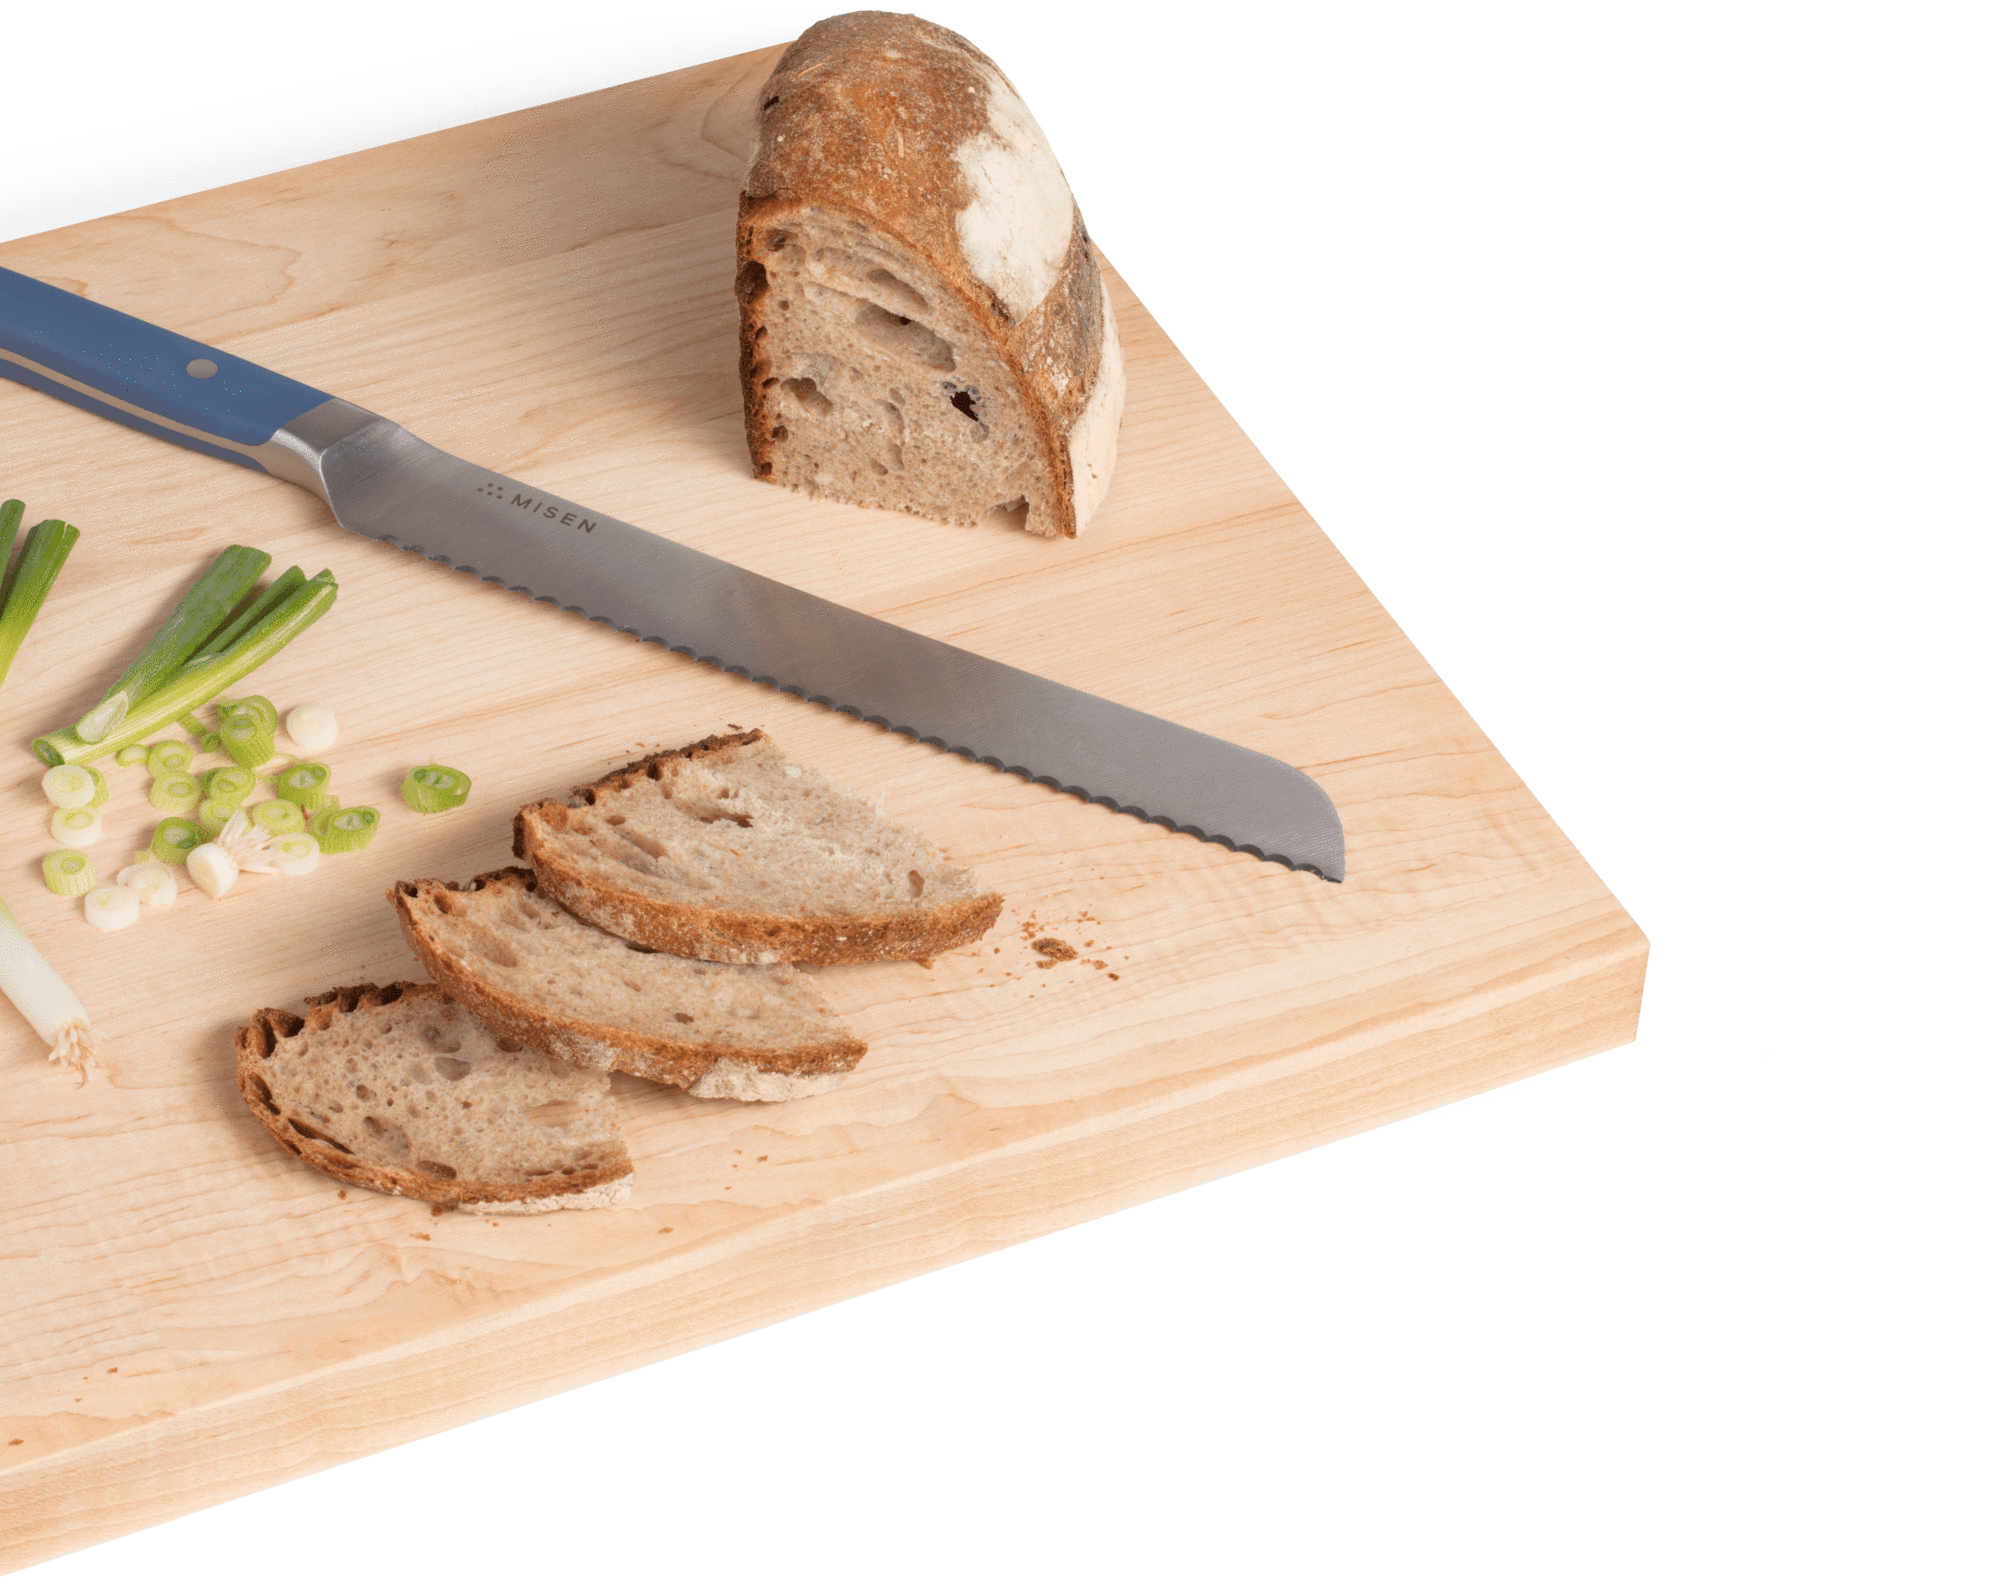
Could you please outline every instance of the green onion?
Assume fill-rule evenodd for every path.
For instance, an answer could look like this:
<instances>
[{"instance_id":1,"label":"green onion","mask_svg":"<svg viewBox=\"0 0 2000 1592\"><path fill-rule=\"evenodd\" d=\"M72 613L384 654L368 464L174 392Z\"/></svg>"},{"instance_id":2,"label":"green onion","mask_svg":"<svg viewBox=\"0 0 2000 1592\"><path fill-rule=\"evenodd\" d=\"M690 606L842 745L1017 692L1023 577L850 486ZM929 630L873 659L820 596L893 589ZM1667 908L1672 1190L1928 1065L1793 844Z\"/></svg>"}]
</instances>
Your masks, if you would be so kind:
<instances>
[{"instance_id":1,"label":"green onion","mask_svg":"<svg viewBox=\"0 0 2000 1592\"><path fill-rule=\"evenodd\" d=\"M61 809L81 808L93 805L97 783L89 777L94 771L85 767L64 766L48 769L41 782L44 794L53 805Z\"/></svg>"},{"instance_id":2,"label":"green onion","mask_svg":"<svg viewBox=\"0 0 2000 1592\"><path fill-rule=\"evenodd\" d=\"M280 795L297 803L305 813L314 813L339 804L330 789L330 768L321 762L303 762L290 765L275 776L272 782Z\"/></svg>"},{"instance_id":3,"label":"green onion","mask_svg":"<svg viewBox=\"0 0 2000 1592\"><path fill-rule=\"evenodd\" d=\"M265 827L274 837L303 832L306 828L306 822L302 809L294 802L280 798L258 802L248 810L251 823Z\"/></svg>"},{"instance_id":4,"label":"green onion","mask_svg":"<svg viewBox=\"0 0 2000 1592\"><path fill-rule=\"evenodd\" d=\"M209 771L204 778L203 795L212 800L227 804L232 811L242 808L255 787L257 778L253 770L235 765L226 765Z\"/></svg>"},{"instance_id":5,"label":"green onion","mask_svg":"<svg viewBox=\"0 0 2000 1592\"><path fill-rule=\"evenodd\" d=\"M188 743L175 740L154 743L145 749L148 772L156 778L168 774L185 772L191 769L196 749Z\"/></svg>"},{"instance_id":6,"label":"green onion","mask_svg":"<svg viewBox=\"0 0 2000 1592\"><path fill-rule=\"evenodd\" d=\"M213 840L229 822L241 812L240 806L226 799L206 797L197 806L194 813L194 820L201 829L204 840Z\"/></svg>"},{"instance_id":7,"label":"green onion","mask_svg":"<svg viewBox=\"0 0 2000 1592\"><path fill-rule=\"evenodd\" d=\"M43 876L48 888L57 895L68 896L82 895L92 888L95 882L90 859L80 850L66 849L51 853L43 859Z\"/></svg>"},{"instance_id":8,"label":"green onion","mask_svg":"<svg viewBox=\"0 0 2000 1592\"><path fill-rule=\"evenodd\" d=\"M49 1060L76 1067L80 1085L88 1080L88 1063L95 1057L96 1035L81 1002L38 950L4 903L0 903L0 989L50 1048ZM0 680L4 677L77 536L74 528L53 520L40 523L9 562L0 582ZM0 533L11 549L25 509L19 500L0 503Z\"/></svg>"},{"instance_id":9,"label":"green onion","mask_svg":"<svg viewBox=\"0 0 2000 1592\"><path fill-rule=\"evenodd\" d=\"M136 743L120 749L116 756L116 761L119 766L134 766L148 761L151 751L150 747Z\"/></svg>"},{"instance_id":10,"label":"green onion","mask_svg":"<svg viewBox=\"0 0 2000 1592\"><path fill-rule=\"evenodd\" d=\"M186 667L198 667L221 655L275 611L306 582L299 566L292 566L269 584L263 592L245 601L231 621L203 646L199 654L189 659ZM318 578L332 580L331 571L322 571Z\"/></svg>"},{"instance_id":11,"label":"green onion","mask_svg":"<svg viewBox=\"0 0 2000 1592\"><path fill-rule=\"evenodd\" d=\"M238 699L218 699L216 705L219 713L225 718L246 714L252 716L275 732L279 722L276 710L270 699L260 695L251 695Z\"/></svg>"},{"instance_id":12,"label":"green onion","mask_svg":"<svg viewBox=\"0 0 2000 1592\"><path fill-rule=\"evenodd\" d=\"M339 730L337 717L330 707L317 703L305 703L294 708L285 716L286 735L301 752L311 755L330 749L337 742Z\"/></svg>"},{"instance_id":13,"label":"green onion","mask_svg":"<svg viewBox=\"0 0 2000 1592\"><path fill-rule=\"evenodd\" d=\"M276 756L275 730L253 713L232 713L224 719L220 735L220 749L242 768L252 770Z\"/></svg>"},{"instance_id":14,"label":"green onion","mask_svg":"<svg viewBox=\"0 0 2000 1592\"><path fill-rule=\"evenodd\" d=\"M125 722L132 708L181 671L183 665L229 624L238 601L251 589L270 563L269 555L253 548L232 545L218 555L163 623L134 664L108 690L99 705L78 721L74 732L78 741L89 746L102 741Z\"/></svg>"},{"instance_id":15,"label":"green onion","mask_svg":"<svg viewBox=\"0 0 2000 1592\"><path fill-rule=\"evenodd\" d=\"M337 597L337 585L316 579L301 584L281 605L219 657L197 668L184 669L132 708L126 720L100 744L85 743L70 730L55 731L34 741L35 753L50 765L102 757L149 735L210 700L269 659L323 615Z\"/></svg>"},{"instance_id":16,"label":"green onion","mask_svg":"<svg viewBox=\"0 0 2000 1592\"><path fill-rule=\"evenodd\" d=\"M154 781L149 792L149 801L155 809L169 814L184 815L192 812L202 799L200 785L193 775L185 773L165 774Z\"/></svg>"},{"instance_id":17,"label":"green onion","mask_svg":"<svg viewBox=\"0 0 2000 1592\"><path fill-rule=\"evenodd\" d=\"M316 839L308 833L294 833L278 837L273 843L273 861L275 872L295 876L312 872L318 865L321 849Z\"/></svg>"},{"instance_id":18,"label":"green onion","mask_svg":"<svg viewBox=\"0 0 2000 1592\"><path fill-rule=\"evenodd\" d=\"M177 900L178 887L172 868L141 852L136 862L119 872L116 882L133 890L145 905L162 908L170 906Z\"/></svg>"},{"instance_id":19,"label":"green onion","mask_svg":"<svg viewBox=\"0 0 2000 1592\"><path fill-rule=\"evenodd\" d=\"M310 832L324 853L332 854L364 850L372 840L381 814L373 807L359 806L321 812L311 823Z\"/></svg>"},{"instance_id":20,"label":"green onion","mask_svg":"<svg viewBox=\"0 0 2000 1592\"><path fill-rule=\"evenodd\" d=\"M222 742L219 732L210 731L203 734L200 741L200 749L205 753L214 753L220 751Z\"/></svg>"},{"instance_id":21,"label":"green onion","mask_svg":"<svg viewBox=\"0 0 2000 1592\"><path fill-rule=\"evenodd\" d=\"M203 842L204 837L198 825L186 817L170 817L161 821L155 828L150 847L151 854L160 861L169 865L179 865L184 863L190 851Z\"/></svg>"},{"instance_id":22,"label":"green onion","mask_svg":"<svg viewBox=\"0 0 2000 1592\"><path fill-rule=\"evenodd\" d=\"M191 710L177 715L174 721L185 729L197 744L208 731Z\"/></svg>"},{"instance_id":23,"label":"green onion","mask_svg":"<svg viewBox=\"0 0 2000 1592\"><path fill-rule=\"evenodd\" d=\"M401 798L417 812L428 814L454 809L464 804L469 796L470 780L463 772L441 765L423 765L412 770L401 784Z\"/></svg>"},{"instance_id":24,"label":"green onion","mask_svg":"<svg viewBox=\"0 0 2000 1592\"><path fill-rule=\"evenodd\" d=\"M111 885L90 890L85 897L85 916L88 923L104 932L111 932L132 926L138 921L142 902L137 892L123 886Z\"/></svg>"},{"instance_id":25,"label":"green onion","mask_svg":"<svg viewBox=\"0 0 2000 1592\"><path fill-rule=\"evenodd\" d=\"M0 988L50 1048L49 1060L77 1068L80 1084L88 1079L87 1063L94 1058L96 1043L93 1027L80 1001L28 938L4 903L0 903Z\"/></svg>"},{"instance_id":26,"label":"green onion","mask_svg":"<svg viewBox=\"0 0 2000 1592\"><path fill-rule=\"evenodd\" d=\"M5 676L79 535L76 527L55 519L40 521L15 548L13 539L24 509L17 499L0 506L0 530L12 550L4 576L0 576L0 680Z\"/></svg>"},{"instance_id":27,"label":"green onion","mask_svg":"<svg viewBox=\"0 0 2000 1592\"><path fill-rule=\"evenodd\" d=\"M57 809L52 813L49 825L51 836L59 845L75 848L87 848L102 838L102 816L98 809L91 807L67 809Z\"/></svg>"}]
</instances>

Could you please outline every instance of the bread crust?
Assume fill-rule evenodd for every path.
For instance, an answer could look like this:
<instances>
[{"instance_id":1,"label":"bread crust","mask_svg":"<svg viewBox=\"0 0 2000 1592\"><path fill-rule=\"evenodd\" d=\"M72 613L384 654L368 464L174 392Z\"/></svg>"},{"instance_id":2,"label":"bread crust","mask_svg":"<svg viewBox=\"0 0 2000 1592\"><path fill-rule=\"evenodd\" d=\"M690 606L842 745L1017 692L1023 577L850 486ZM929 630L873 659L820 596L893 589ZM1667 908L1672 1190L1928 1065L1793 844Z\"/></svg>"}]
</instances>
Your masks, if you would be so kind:
<instances>
[{"instance_id":1,"label":"bread crust","mask_svg":"<svg viewBox=\"0 0 2000 1592\"><path fill-rule=\"evenodd\" d=\"M261 1008L234 1037L237 1085L250 1112L283 1148L312 1168L352 1186L426 1201L449 1208L462 1206L526 1212L557 1208L580 1201L616 1203L620 1184L629 1189L632 1172L629 1156L612 1177L569 1175L538 1179L530 1194L517 1183L437 1178L409 1168L364 1161L336 1139L281 1112L260 1067L279 1043L309 1029L329 1027L336 1015L390 1006L402 1001L446 994L436 985L397 981L383 987L368 983L344 986L307 998L305 1018L283 1009Z\"/></svg>"},{"instance_id":2,"label":"bread crust","mask_svg":"<svg viewBox=\"0 0 2000 1592\"><path fill-rule=\"evenodd\" d=\"M768 288L759 245L772 230L812 213L846 218L886 237L923 262L996 351L1015 380L1054 492L1029 527L1049 536L1075 537L1081 523L1069 437L1105 370L1107 300L1095 250L1073 198L1069 199L1069 237L1053 282L1032 305L1013 302L968 259L962 220L980 200L966 174L962 153L1024 106L999 66L959 34L912 16L864 10L830 18L811 26L782 56L762 92L759 138L739 201L736 290L740 309L739 364L747 441L756 475L770 477L776 466L774 432L784 431L764 382L771 370L761 354L758 303ZM1085 492L1084 520L1101 493Z\"/></svg>"},{"instance_id":3,"label":"bread crust","mask_svg":"<svg viewBox=\"0 0 2000 1592\"><path fill-rule=\"evenodd\" d=\"M699 960L732 963L809 962L822 965L928 958L980 938L996 923L1004 900L997 892L931 907L820 919L703 908L639 894L587 879L567 864L552 839L568 826L569 814L642 779L658 779L676 761L715 757L739 747L770 739L759 729L708 737L684 747L642 758L573 791L570 803L546 800L524 806L516 815L514 853L532 868L542 892L583 921L621 938L662 951Z\"/></svg>"},{"instance_id":4,"label":"bread crust","mask_svg":"<svg viewBox=\"0 0 2000 1592\"><path fill-rule=\"evenodd\" d=\"M433 879L397 883L388 893L414 955L447 994L493 1031L576 1066L626 1072L684 1089L696 1084L726 1057L754 1072L794 1076L851 1072L868 1048L859 1038L781 1050L746 1046L687 1043L546 1011L484 981L437 942L417 908L426 904L448 912L439 900L442 895L510 888L538 891L538 876L528 867L511 867L482 873L465 886Z\"/></svg>"}]
</instances>

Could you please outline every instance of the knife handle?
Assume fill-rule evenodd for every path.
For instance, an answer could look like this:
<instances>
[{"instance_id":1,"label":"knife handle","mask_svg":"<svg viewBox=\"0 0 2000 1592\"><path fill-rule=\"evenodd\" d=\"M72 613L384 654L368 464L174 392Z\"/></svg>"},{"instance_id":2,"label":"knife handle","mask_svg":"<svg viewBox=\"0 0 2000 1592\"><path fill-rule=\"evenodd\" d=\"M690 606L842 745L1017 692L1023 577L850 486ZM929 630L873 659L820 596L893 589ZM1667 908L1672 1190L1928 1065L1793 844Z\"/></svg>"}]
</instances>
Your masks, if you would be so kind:
<instances>
[{"instance_id":1,"label":"knife handle","mask_svg":"<svg viewBox=\"0 0 2000 1592\"><path fill-rule=\"evenodd\" d=\"M0 268L0 374L143 432L250 468L265 468L253 452L286 423L329 399L327 394L225 352L11 270Z\"/></svg>"}]
</instances>

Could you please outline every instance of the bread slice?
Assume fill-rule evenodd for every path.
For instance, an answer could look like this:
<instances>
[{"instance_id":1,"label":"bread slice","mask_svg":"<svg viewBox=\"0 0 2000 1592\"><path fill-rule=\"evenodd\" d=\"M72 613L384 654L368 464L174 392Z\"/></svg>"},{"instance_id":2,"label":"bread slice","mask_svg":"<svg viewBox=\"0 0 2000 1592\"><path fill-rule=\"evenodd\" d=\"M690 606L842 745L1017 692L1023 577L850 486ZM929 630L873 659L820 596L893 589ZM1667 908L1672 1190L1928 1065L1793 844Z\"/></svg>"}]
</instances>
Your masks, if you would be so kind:
<instances>
[{"instance_id":1,"label":"bread slice","mask_svg":"<svg viewBox=\"0 0 2000 1592\"><path fill-rule=\"evenodd\" d=\"M948 861L929 840L811 770L786 761L762 730L717 736L640 760L574 792L570 805L548 799L523 808L516 817L515 854L532 866L543 894L608 934L675 955L717 962L834 964L927 957L976 939L996 922L1002 902L971 870Z\"/></svg>"},{"instance_id":2,"label":"bread slice","mask_svg":"<svg viewBox=\"0 0 2000 1592\"><path fill-rule=\"evenodd\" d=\"M1122 348L1097 258L1063 174L1039 126L998 66L958 34L912 16L860 11L816 23L787 50L762 91L759 139L740 197L737 242L741 380L748 445L758 477L815 495L969 525L990 515L1044 537L1074 537L1109 491L1125 389Z\"/></svg>"},{"instance_id":3,"label":"bread slice","mask_svg":"<svg viewBox=\"0 0 2000 1592\"><path fill-rule=\"evenodd\" d=\"M788 965L734 966L648 951L587 925L540 894L530 869L508 868L481 875L465 888L432 879L397 884L389 893L413 953L443 989L493 1030L572 1065L622 1071L686 1089L696 1097L769 1100L819 1093L837 1085L867 1050L828 1004L812 975Z\"/></svg>"},{"instance_id":4,"label":"bread slice","mask_svg":"<svg viewBox=\"0 0 2000 1592\"><path fill-rule=\"evenodd\" d=\"M247 1105L280 1145L312 1167L352 1185L484 1213L525 1214L620 1205L630 1198L634 1169L614 1116L607 1073L572 1067L489 1032L434 985L348 986L308 999L306 1016L265 1008L236 1034L237 1081Z\"/></svg>"}]
</instances>

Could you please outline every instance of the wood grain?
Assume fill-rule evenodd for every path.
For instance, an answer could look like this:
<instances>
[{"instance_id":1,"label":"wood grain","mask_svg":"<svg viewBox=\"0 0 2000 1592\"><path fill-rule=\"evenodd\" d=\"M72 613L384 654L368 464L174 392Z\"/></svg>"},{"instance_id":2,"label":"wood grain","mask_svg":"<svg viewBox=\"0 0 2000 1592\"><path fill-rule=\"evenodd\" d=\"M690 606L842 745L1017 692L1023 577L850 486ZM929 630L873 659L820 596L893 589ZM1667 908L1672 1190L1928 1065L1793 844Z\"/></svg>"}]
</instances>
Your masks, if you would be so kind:
<instances>
[{"instance_id":1,"label":"wood grain","mask_svg":"<svg viewBox=\"0 0 2000 1592\"><path fill-rule=\"evenodd\" d=\"M1647 958L1640 932L1115 276L1132 389L1112 496L1083 539L1063 544L808 501L750 479L737 406L730 256L735 191L770 50L1 246L0 262L215 342L392 416L441 446L842 602L1279 756L1321 779L1347 822L1350 880L1340 888L1122 817L754 686L339 531L314 498L0 383L1 490L80 523L85 535L0 700L0 741L20 749L0 789L3 894L110 1033L101 1074L77 1090L10 1012L0 1022L0 1572L1491 1087L1632 1038ZM1004 890L1010 906L988 941L935 962L829 970L831 996L873 1047L852 1082L830 1096L763 1107L699 1101L623 1078L616 1095L639 1170L632 1208L517 1220L451 1214L321 1181L280 1153L234 1099L228 1036L249 1013L342 983L415 974L382 893L398 877L465 877L506 860L511 811L634 756L733 724L764 724L790 753L887 802ZM104 938L38 885L45 817L27 739L73 718L216 547L236 539L342 578L333 614L256 679L282 707L311 695L336 702L349 733L332 758L342 799L385 807L371 850ZM393 801L403 771L432 758L473 772L467 808L419 820ZM116 770L102 863L150 828L137 774ZM1083 953L1048 967L1029 942L1049 933Z\"/></svg>"}]
</instances>

